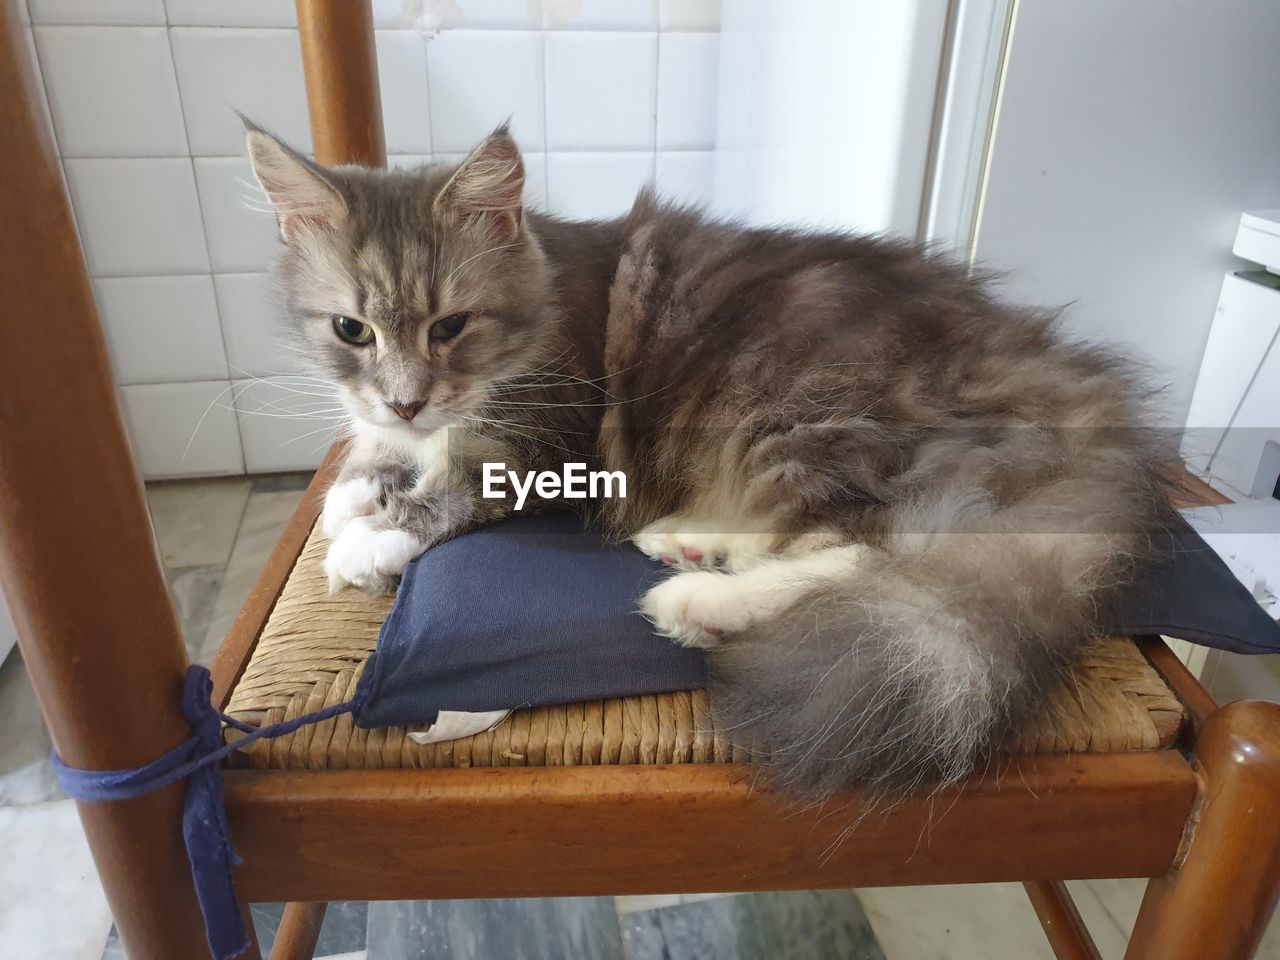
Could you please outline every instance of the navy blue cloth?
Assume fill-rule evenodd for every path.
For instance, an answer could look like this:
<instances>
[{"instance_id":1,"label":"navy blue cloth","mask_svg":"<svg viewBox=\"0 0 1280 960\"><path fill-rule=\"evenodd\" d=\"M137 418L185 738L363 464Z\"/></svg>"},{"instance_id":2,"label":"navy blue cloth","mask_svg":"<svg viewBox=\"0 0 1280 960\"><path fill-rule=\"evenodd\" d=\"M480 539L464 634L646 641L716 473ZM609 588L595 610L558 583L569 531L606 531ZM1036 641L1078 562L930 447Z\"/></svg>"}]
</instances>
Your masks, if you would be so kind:
<instances>
[{"instance_id":1,"label":"navy blue cloth","mask_svg":"<svg viewBox=\"0 0 1280 960\"><path fill-rule=\"evenodd\" d=\"M433 548L409 566L359 688L367 702L355 718L361 727L431 722L439 710L484 711L699 688L707 678L702 654L655 636L636 610L644 591L669 571L630 546L608 544L569 513L511 518ZM1157 560L1147 563L1108 611L1102 627L1109 632L1141 635L1164 634L1240 653L1280 652L1280 629L1198 535L1182 522L1155 543Z\"/></svg>"},{"instance_id":2,"label":"navy blue cloth","mask_svg":"<svg viewBox=\"0 0 1280 960\"><path fill-rule=\"evenodd\" d=\"M706 668L702 654L655 635L637 609L643 592L665 575L665 569L629 545L611 545L569 513L518 516L436 546L410 564L357 691L365 702L355 720L362 728L433 721L439 710L486 711L695 689L706 685Z\"/></svg>"},{"instance_id":3,"label":"navy blue cloth","mask_svg":"<svg viewBox=\"0 0 1280 960\"><path fill-rule=\"evenodd\" d=\"M1107 621L1113 632L1140 635L1166 635L1241 654L1280 653L1280 624L1271 618L1200 535L1180 519L1173 528L1155 539L1153 560L1140 569L1134 583L1125 588Z\"/></svg>"}]
</instances>

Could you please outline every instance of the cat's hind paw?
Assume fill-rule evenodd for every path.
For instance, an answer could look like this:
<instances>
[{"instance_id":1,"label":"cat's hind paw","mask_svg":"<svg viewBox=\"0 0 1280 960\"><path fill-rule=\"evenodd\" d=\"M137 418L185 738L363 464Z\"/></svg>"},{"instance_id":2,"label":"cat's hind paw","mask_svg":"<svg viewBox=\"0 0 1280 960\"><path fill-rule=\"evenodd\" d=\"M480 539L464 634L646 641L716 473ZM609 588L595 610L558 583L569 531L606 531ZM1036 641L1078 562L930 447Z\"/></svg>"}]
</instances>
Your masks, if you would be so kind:
<instances>
[{"instance_id":1,"label":"cat's hind paw","mask_svg":"<svg viewBox=\"0 0 1280 960\"><path fill-rule=\"evenodd\" d=\"M721 524L669 515L642 529L633 539L636 546L651 558L682 570L704 570L723 569L741 571L756 565L773 553L778 542L774 534L726 531Z\"/></svg>"},{"instance_id":2,"label":"cat's hind paw","mask_svg":"<svg viewBox=\"0 0 1280 960\"><path fill-rule=\"evenodd\" d=\"M740 605L735 575L709 571L690 571L676 574L649 590L642 601L641 611L653 624L657 632L685 646L706 648L717 646L728 629L741 626L741 618L734 608Z\"/></svg>"}]
</instances>

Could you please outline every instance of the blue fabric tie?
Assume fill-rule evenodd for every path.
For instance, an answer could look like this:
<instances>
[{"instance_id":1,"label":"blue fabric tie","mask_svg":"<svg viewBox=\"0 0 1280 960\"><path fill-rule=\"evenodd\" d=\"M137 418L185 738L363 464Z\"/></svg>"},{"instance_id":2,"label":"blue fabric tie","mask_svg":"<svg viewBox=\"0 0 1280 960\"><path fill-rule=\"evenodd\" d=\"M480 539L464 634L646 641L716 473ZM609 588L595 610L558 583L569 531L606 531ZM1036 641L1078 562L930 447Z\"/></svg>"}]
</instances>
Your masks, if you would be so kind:
<instances>
[{"instance_id":1,"label":"blue fabric tie","mask_svg":"<svg viewBox=\"0 0 1280 960\"><path fill-rule=\"evenodd\" d=\"M212 682L207 667L190 665L185 678L182 709L193 730L192 737L160 757L136 769L108 771L86 770L68 767L55 752L51 758L55 772L65 791L79 802L102 802L131 799L187 778L188 782L183 814L183 833L198 901L204 918L209 949L214 960L230 960L248 950L249 939L234 887L231 867L241 861L232 844L223 798L221 760L258 739L275 738L305 726L357 710L360 697L276 724L259 727L244 724L214 708L211 700ZM232 744L222 743L222 727L224 723L246 735Z\"/></svg>"}]
</instances>

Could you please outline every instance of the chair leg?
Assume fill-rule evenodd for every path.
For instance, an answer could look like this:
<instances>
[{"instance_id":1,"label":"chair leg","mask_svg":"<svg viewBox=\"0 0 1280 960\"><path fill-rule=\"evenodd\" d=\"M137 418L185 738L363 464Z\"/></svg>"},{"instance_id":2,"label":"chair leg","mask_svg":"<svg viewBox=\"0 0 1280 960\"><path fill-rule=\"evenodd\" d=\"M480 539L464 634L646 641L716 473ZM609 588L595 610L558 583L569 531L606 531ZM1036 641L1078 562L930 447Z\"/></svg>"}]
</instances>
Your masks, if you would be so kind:
<instances>
[{"instance_id":1,"label":"chair leg","mask_svg":"<svg viewBox=\"0 0 1280 960\"><path fill-rule=\"evenodd\" d=\"M386 167L386 156L372 9L368 0L295 0L316 161L325 164L359 164L372 167Z\"/></svg>"},{"instance_id":2,"label":"chair leg","mask_svg":"<svg viewBox=\"0 0 1280 960\"><path fill-rule=\"evenodd\" d=\"M1023 884L1057 960L1102 960L1100 955L1064 883L1060 881L1030 881Z\"/></svg>"},{"instance_id":3,"label":"chair leg","mask_svg":"<svg viewBox=\"0 0 1280 960\"><path fill-rule=\"evenodd\" d=\"M0 0L0 224L0 290L4 291L6 317L40 318L23 326L20 350L7 343L0 353L0 575L18 633L20 649L55 746L66 763L83 769L112 770L140 767L191 736L179 703L188 656L160 566L141 484L129 450L109 359L56 156L38 101L39 77L16 1ZM194 960L208 955L205 932L182 839L183 784L177 784L135 799L79 806L80 817L123 945L133 960Z\"/></svg>"},{"instance_id":4,"label":"chair leg","mask_svg":"<svg viewBox=\"0 0 1280 960\"><path fill-rule=\"evenodd\" d=\"M1280 704L1244 701L1225 706L1208 717L1195 749L1195 759L1204 782L1201 808L1191 816L1183 859L1169 874L1150 880L1125 960L1245 960L1253 956L1280 894Z\"/></svg>"},{"instance_id":5,"label":"chair leg","mask_svg":"<svg viewBox=\"0 0 1280 960\"><path fill-rule=\"evenodd\" d=\"M325 902L287 903L270 955L270 960L313 960L314 955L327 907Z\"/></svg>"}]
</instances>

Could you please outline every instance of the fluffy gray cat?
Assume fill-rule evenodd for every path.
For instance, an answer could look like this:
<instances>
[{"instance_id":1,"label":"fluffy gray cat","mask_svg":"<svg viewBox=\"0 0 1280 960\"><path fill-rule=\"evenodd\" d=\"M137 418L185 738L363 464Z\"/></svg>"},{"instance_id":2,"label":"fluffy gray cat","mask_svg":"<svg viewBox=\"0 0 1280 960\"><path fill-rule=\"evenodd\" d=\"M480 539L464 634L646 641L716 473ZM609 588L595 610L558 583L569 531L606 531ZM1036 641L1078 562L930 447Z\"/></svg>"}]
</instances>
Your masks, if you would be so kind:
<instances>
[{"instance_id":1,"label":"fluffy gray cat","mask_svg":"<svg viewBox=\"0 0 1280 960\"><path fill-rule=\"evenodd\" d=\"M330 584L386 592L415 555L509 509L509 502L480 497L481 463L501 461L520 470L559 469L566 459L627 474L628 497L590 503L589 520L675 568L641 603L656 628L679 643L707 647L717 722L760 743L777 782L817 797L853 783L884 791L961 778L999 747L1065 677L1094 633L1100 611L1168 509L1157 459L1142 438L1140 393L1126 364L1100 349L1066 342L1046 317L1000 303L956 266L908 245L852 235L743 228L641 194L630 213L610 222L570 222L522 209L524 169L517 145L501 128L461 163L394 172L320 167L255 127L247 143L257 177L275 207L285 250L276 268L297 343L339 391L351 418L352 452L324 504Z\"/></svg>"}]
</instances>

